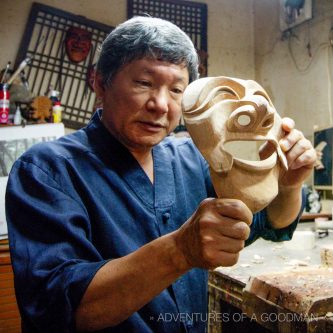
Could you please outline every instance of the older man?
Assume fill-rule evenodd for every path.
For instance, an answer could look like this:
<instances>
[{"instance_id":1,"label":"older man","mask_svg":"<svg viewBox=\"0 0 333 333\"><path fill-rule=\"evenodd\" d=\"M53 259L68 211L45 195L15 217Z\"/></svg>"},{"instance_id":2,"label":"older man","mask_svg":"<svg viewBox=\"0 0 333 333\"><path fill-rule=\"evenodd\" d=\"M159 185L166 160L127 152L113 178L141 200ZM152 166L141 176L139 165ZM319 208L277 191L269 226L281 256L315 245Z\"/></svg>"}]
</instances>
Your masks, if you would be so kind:
<instances>
[{"instance_id":1,"label":"older man","mask_svg":"<svg viewBox=\"0 0 333 333\"><path fill-rule=\"evenodd\" d=\"M11 252L15 276L15 286L25 332L71 332L76 330L114 332L204 332L206 327L207 297L207 269L220 265L227 266L235 264L246 240L250 242L260 236L278 241L291 238L301 209L301 184L311 171L315 158L313 147L287 119L283 124L286 135L281 142L291 169L281 180L279 196L265 210L254 215L243 202L232 199L215 199L206 163L190 140L167 137L179 122L182 95L187 85L198 77L198 60L192 42L181 30L169 22L152 18L133 18L117 27L103 43L98 63L95 90L103 105L85 128L54 142L36 145L16 162L11 172L6 197Z\"/></svg>"}]
</instances>

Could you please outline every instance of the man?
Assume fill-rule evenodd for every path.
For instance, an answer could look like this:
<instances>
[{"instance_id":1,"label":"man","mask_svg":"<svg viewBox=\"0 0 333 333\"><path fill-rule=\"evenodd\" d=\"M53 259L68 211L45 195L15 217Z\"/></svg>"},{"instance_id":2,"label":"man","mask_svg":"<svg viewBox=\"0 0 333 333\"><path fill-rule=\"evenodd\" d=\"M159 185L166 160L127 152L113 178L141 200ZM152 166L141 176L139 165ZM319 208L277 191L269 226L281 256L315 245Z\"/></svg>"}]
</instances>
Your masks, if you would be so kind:
<instances>
[{"instance_id":1,"label":"man","mask_svg":"<svg viewBox=\"0 0 333 333\"><path fill-rule=\"evenodd\" d=\"M95 86L96 95L102 101L103 109L96 112L87 127L57 141L36 145L16 162L11 172L6 195L10 243L15 279L16 294L26 332L69 332L76 331L131 332L204 332L206 325L205 319L191 320L191 314L205 314L207 310L207 269L221 265L228 266L235 264L246 240L250 242L260 236L275 240L290 239L301 210L301 184L311 171L315 158L312 146L287 118L283 124L286 135L281 143L286 153L290 168L280 181L280 194L267 209L253 216L244 203L231 199L205 199L215 195L209 177L207 165L190 140L166 138L179 122L182 95L188 83L197 78L198 60L191 40L173 24L159 19L141 17L132 19L118 26L103 43L97 67ZM270 150L266 146L263 155Z\"/></svg>"}]
</instances>

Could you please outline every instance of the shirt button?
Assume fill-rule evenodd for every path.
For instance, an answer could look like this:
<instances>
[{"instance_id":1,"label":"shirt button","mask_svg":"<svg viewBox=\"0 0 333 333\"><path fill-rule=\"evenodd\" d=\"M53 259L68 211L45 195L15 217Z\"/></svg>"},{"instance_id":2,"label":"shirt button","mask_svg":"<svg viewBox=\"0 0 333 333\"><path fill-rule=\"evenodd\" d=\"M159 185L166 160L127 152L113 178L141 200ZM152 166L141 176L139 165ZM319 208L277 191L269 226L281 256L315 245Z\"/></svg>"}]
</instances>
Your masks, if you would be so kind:
<instances>
[{"instance_id":1,"label":"shirt button","mask_svg":"<svg viewBox=\"0 0 333 333\"><path fill-rule=\"evenodd\" d=\"M170 218L170 213L165 213L162 215L162 219L164 223L167 223Z\"/></svg>"}]
</instances>

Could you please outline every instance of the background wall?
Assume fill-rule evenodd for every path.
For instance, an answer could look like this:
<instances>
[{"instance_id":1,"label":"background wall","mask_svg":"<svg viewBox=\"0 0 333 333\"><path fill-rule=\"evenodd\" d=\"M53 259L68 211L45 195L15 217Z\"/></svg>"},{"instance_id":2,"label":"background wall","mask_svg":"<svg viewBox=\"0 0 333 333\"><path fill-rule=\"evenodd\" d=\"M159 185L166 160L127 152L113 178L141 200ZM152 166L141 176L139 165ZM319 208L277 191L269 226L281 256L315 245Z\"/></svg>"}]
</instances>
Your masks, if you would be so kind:
<instances>
[{"instance_id":1,"label":"background wall","mask_svg":"<svg viewBox=\"0 0 333 333\"><path fill-rule=\"evenodd\" d=\"M269 92L280 114L291 116L296 122L298 126L311 139L314 126L324 127L333 126L332 94L333 60L332 46L329 41L333 38L331 30L333 23L333 1L325 0L313 0L313 19L308 21L293 29L291 33L282 35L279 26L279 12L278 1L266 0L254 0L255 70L255 77Z\"/></svg>"},{"instance_id":2,"label":"background wall","mask_svg":"<svg viewBox=\"0 0 333 333\"><path fill-rule=\"evenodd\" d=\"M254 45L252 0L206 0L202 1L195 1L208 4L208 49L209 75L218 75L241 76L254 78L255 74L254 65ZM0 67L4 67L9 60L14 62L17 52L27 21L32 2L32 0L1 0L0 23L0 39L2 42L0 49ZM70 0L66 1L58 0L41 0L38 2L61 9L113 26L117 25L126 19L127 11L127 0Z\"/></svg>"}]
</instances>

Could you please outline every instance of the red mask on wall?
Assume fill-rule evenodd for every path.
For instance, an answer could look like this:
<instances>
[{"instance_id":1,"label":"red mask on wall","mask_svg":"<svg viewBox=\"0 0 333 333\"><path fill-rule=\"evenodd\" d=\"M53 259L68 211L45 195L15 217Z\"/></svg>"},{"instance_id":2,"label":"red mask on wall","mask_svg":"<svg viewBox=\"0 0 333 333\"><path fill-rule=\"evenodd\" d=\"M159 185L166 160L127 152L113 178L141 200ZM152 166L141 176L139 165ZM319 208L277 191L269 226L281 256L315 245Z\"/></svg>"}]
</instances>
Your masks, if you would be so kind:
<instances>
[{"instance_id":1,"label":"red mask on wall","mask_svg":"<svg viewBox=\"0 0 333 333\"><path fill-rule=\"evenodd\" d=\"M88 31L81 28L71 27L67 32L65 40L66 51L69 59L74 63L78 63L85 60L91 48L91 33Z\"/></svg>"}]
</instances>

